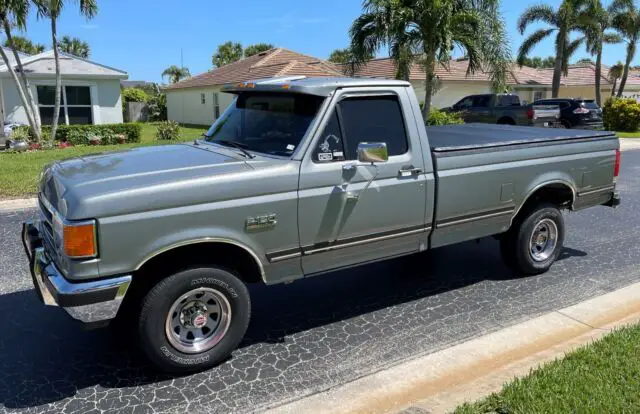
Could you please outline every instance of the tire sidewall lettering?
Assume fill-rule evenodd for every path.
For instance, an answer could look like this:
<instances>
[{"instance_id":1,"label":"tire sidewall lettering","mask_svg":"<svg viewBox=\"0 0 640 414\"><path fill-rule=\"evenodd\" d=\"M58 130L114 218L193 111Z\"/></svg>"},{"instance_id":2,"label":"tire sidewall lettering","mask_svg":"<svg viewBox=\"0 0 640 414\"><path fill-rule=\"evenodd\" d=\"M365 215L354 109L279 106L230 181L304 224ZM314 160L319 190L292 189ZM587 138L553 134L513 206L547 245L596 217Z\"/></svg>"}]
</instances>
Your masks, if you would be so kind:
<instances>
[{"instance_id":1,"label":"tire sidewall lettering","mask_svg":"<svg viewBox=\"0 0 640 414\"><path fill-rule=\"evenodd\" d=\"M203 285L215 285L220 287L224 289L228 295L233 298L237 298L239 296L235 289L224 281L211 277L204 277L191 280L189 284L191 288Z\"/></svg>"}]
</instances>

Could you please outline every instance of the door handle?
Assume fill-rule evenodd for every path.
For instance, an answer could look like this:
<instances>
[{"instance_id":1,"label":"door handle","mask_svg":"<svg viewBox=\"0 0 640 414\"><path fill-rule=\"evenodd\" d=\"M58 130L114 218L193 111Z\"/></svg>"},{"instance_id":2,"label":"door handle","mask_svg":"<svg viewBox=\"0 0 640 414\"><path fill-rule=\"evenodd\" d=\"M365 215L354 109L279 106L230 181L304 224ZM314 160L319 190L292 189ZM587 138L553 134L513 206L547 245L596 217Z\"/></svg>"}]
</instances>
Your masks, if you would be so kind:
<instances>
[{"instance_id":1,"label":"door handle","mask_svg":"<svg viewBox=\"0 0 640 414\"><path fill-rule=\"evenodd\" d=\"M420 168L408 167L404 167L399 170L400 177L404 177L409 176L418 175L422 173L422 169Z\"/></svg>"}]
</instances>

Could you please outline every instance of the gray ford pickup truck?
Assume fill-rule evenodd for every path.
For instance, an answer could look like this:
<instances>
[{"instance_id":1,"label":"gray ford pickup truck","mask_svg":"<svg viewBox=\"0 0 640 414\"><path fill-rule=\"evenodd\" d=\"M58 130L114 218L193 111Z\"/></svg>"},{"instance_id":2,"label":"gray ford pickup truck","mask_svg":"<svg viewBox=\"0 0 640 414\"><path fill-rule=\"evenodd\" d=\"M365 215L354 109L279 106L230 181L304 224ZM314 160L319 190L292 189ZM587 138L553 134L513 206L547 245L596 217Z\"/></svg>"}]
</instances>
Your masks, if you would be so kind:
<instances>
[{"instance_id":1,"label":"gray ford pickup truck","mask_svg":"<svg viewBox=\"0 0 640 414\"><path fill-rule=\"evenodd\" d=\"M505 262L521 275L544 273L561 253L565 232L562 211L620 204L616 183L620 163L619 142L613 133L477 124L425 128L415 94L407 81L325 78L264 79L225 87L236 99L201 139L177 145L141 148L56 162L43 170L39 195L39 219L24 224L22 235L36 291L45 304L63 307L72 317L92 326L116 318L132 324L146 355L162 370L176 372L200 370L223 361L239 345L250 321L251 305L247 283L278 284L368 262L401 256L492 235L498 237Z\"/></svg>"}]
</instances>

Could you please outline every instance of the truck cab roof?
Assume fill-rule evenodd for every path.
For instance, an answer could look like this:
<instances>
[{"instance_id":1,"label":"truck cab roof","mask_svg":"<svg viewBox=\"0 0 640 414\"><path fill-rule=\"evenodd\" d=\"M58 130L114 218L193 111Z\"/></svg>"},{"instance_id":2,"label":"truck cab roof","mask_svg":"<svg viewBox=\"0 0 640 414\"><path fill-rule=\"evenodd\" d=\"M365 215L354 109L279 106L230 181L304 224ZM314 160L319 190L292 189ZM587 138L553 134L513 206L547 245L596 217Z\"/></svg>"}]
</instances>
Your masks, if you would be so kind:
<instances>
[{"instance_id":1,"label":"truck cab roof","mask_svg":"<svg viewBox=\"0 0 640 414\"><path fill-rule=\"evenodd\" d=\"M226 85L222 88L222 92L235 93L240 93L248 91L281 92L292 92L310 94L320 96L327 96L337 89L351 87L378 87L382 86L399 87L411 87L410 83L405 81L388 79L366 78L330 77L317 77L311 78L303 76L292 76L288 77L259 79Z\"/></svg>"}]
</instances>

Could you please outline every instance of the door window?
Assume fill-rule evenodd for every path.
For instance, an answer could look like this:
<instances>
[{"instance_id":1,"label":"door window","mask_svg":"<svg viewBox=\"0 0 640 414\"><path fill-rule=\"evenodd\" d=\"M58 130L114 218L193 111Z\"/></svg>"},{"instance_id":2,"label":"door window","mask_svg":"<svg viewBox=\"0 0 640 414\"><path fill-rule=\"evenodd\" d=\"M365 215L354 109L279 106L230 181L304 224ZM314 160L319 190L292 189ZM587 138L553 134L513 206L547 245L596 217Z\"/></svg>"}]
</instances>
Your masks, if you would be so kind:
<instances>
[{"instance_id":1,"label":"door window","mask_svg":"<svg viewBox=\"0 0 640 414\"><path fill-rule=\"evenodd\" d=\"M343 139L336 110L333 111L320 138L317 143L313 155L313 161L323 163L333 161L340 161L345 159Z\"/></svg>"},{"instance_id":2,"label":"door window","mask_svg":"<svg viewBox=\"0 0 640 414\"><path fill-rule=\"evenodd\" d=\"M359 142L386 142L389 156L401 155L408 151L408 143L405 125L398 97L394 95L385 96L350 98L344 100L339 103L340 119L346 137L346 158L350 160L357 160L357 147Z\"/></svg>"},{"instance_id":3,"label":"door window","mask_svg":"<svg viewBox=\"0 0 640 414\"><path fill-rule=\"evenodd\" d=\"M473 97L473 107L484 108L489 107L490 105L491 100L491 96L489 95L478 95Z\"/></svg>"}]
</instances>

